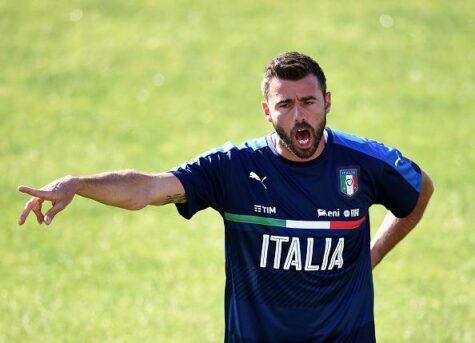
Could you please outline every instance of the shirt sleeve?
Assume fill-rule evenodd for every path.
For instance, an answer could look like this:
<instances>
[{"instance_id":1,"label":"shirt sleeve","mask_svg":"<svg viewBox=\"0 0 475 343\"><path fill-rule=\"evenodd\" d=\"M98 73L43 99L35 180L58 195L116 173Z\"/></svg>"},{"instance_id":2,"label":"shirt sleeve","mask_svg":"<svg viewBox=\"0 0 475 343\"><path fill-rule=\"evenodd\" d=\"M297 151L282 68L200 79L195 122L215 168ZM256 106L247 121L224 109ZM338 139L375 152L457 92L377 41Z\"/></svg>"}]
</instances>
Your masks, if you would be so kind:
<instances>
[{"instance_id":1,"label":"shirt sleeve","mask_svg":"<svg viewBox=\"0 0 475 343\"><path fill-rule=\"evenodd\" d=\"M393 213L396 217L401 218L405 217L410 214L415 207L420 193L422 176L419 166L415 163L402 155L399 150L391 148L381 145L381 168L375 176L376 182L376 203L380 203Z\"/></svg>"},{"instance_id":2,"label":"shirt sleeve","mask_svg":"<svg viewBox=\"0 0 475 343\"><path fill-rule=\"evenodd\" d=\"M184 187L187 201L185 203L175 204L179 213L185 218L189 219L196 213L201 210L211 207L219 212L223 212L224 192L224 184L227 158L227 154L221 151L214 150L198 157L170 171L174 175L178 178Z\"/></svg>"}]
</instances>

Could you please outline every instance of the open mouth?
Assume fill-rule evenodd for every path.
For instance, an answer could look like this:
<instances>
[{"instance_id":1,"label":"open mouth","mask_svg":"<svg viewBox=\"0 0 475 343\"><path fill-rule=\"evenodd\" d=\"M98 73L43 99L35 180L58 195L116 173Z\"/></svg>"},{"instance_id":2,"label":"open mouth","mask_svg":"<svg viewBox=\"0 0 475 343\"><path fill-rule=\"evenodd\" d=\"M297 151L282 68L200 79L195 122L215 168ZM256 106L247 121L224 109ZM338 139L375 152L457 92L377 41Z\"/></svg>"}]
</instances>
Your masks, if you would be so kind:
<instances>
[{"instance_id":1,"label":"open mouth","mask_svg":"<svg viewBox=\"0 0 475 343\"><path fill-rule=\"evenodd\" d=\"M302 129L297 129L297 130L294 135L297 146L301 149L307 149L311 147L313 143L313 139L312 132L307 128L300 128Z\"/></svg>"}]
</instances>

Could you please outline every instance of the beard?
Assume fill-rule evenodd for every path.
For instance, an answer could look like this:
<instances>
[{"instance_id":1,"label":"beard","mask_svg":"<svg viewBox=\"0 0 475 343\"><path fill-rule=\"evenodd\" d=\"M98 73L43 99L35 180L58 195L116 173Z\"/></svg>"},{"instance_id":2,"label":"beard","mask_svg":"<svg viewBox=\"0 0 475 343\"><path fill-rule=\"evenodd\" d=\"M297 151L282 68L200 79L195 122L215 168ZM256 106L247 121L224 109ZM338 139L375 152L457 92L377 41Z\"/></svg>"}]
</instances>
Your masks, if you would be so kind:
<instances>
[{"instance_id":1,"label":"beard","mask_svg":"<svg viewBox=\"0 0 475 343\"><path fill-rule=\"evenodd\" d=\"M285 148L291 152L296 156L303 159L307 159L314 155L318 148L319 143L322 138L323 134L326 124L326 115L316 128L314 128L306 122L296 124L291 130L289 135L285 132L283 128L277 125L274 125L274 129L282 141ZM293 143L292 138L299 129L308 129L310 132L313 139L313 144L307 149L302 149L297 146Z\"/></svg>"}]
</instances>

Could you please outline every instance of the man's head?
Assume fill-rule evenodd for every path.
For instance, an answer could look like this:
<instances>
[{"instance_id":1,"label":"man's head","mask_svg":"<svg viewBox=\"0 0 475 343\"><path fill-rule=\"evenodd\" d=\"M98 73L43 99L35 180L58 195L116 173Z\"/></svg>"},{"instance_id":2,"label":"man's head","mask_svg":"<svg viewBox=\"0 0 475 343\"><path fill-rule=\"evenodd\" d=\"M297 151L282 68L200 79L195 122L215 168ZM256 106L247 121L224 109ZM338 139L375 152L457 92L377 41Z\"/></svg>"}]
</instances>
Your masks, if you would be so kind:
<instances>
[{"instance_id":1,"label":"man's head","mask_svg":"<svg viewBox=\"0 0 475 343\"><path fill-rule=\"evenodd\" d=\"M326 92L326 78L324 72L315 60L308 56L297 52L292 51L280 54L270 61L268 65L265 68L263 80L261 86L262 92L266 101L268 100L269 90L269 85L272 78L276 77L285 80L290 80L294 81L299 80L310 74L314 75L320 83L321 90L324 96Z\"/></svg>"},{"instance_id":2,"label":"man's head","mask_svg":"<svg viewBox=\"0 0 475 343\"><path fill-rule=\"evenodd\" d=\"M326 114L330 111L331 101L331 94L326 91L326 78L318 63L310 57L296 52L286 52L276 57L266 66L262 86L262 91L265 99L262 103L262 108L267 119L274 127L280 139L279 144L288 151L283 151L284 157L299 160L306 160L316 157L319 145L323 148L321 141L326 123Z\"/></svg>"}]
</instances>

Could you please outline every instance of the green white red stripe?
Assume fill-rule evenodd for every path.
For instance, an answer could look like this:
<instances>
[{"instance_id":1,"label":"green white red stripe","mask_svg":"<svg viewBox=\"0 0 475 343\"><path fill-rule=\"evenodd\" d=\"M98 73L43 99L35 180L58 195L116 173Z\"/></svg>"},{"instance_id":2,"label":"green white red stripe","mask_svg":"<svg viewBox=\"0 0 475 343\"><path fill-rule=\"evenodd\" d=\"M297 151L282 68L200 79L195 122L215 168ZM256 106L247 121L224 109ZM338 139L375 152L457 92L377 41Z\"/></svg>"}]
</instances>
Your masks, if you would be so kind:
<instances>
[{"instance_id":1,"label":"green white red stripe","mask_svg":"<svg viewBox=\"0 0 475 343\"><path fill-rule=\"evenodd\" d=\"M317 221L295 220L278 219L251 215L244 215L225 212L224 214L224 218L229 221L241 223L254 224L269 226L297 229L356 229L363 223L366 218L366 216L354 221Z\"/></svg>"}]
</instances>

